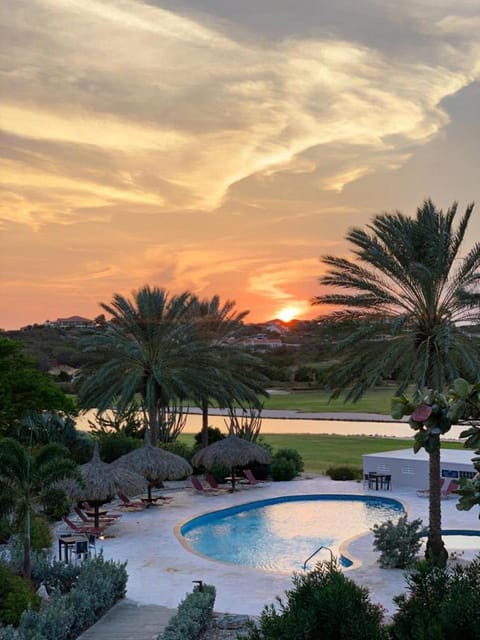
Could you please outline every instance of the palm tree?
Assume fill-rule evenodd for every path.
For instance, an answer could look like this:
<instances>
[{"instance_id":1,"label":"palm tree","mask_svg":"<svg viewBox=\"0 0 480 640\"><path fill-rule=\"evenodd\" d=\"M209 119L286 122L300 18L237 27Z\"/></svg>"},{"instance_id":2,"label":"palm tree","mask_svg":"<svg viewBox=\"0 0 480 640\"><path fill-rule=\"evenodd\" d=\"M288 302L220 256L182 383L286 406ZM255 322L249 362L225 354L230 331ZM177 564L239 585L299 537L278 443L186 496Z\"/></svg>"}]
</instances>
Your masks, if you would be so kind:
<instances>
[{"instance_id":1,"label":"palm tree","mask_svg":"<svg viewBox=\"0 0 480 640\"><path fill-rule=\"evenodd\" d=\"M364 231L355 227L346 236L352 244L357 261L327 255L322 261L330 268L320 280L320 284L337 288L337 292L316 297L312 303L340 307L329 318L343 333L337 345L339 359L331 376L335 395L345 392L347 398L356 400L369 388L390 376L399 380L398 393L403 393L408 384L414 384L418 398L424 386L441 393L457 376L477 380L480 363L479 343L469 333L466 325L478 322L480 309L480 246L477 242L462 259L460 252L474 206L470 204L456 226L457 204L453 204L445 213L427 199L412 218L399 213L377 215ZM441 559L446 553L441 537L440 478L440 436L437 432L428 448L430 493L428 554L434 559Z\"/></svg>"},{"instance_id":2,"label":"palm tree","mask_svg":"<svg viewBox=\"0 0 480 640\"><path fill-rule=\"evenodd\" d=\"M266 395L265 386L267 379L259 372L262 361L235 345L235 335L249 311L238 312L235 308L236 304L234 300L227 300L222 305L219 296L215 295L211 299L195 300L190 312L196 325L199 337L210 349L212 356L215 360L213 368L209 372L209 386L208 393L197 397L202 410L202 447L206 447L208 443L209 409L210 399L214 400L222 407L232 408L235 403L248 405L260 409L262 405L258 395Z\"/></svg>"},{"instance_id":3,"label":"palm tree","mask_svg":"<svg viewBox=\"0 0 480 640\"><path fill-rule=\"evenodd\" d=\"M110 305L102 303L102 308L113 317L105 328L87 339L83 346L93 355L93 361L82 371L79 392L79 401L82 408L96 408L101 412L115 405L122 412L139 394L143 412L151 433L152 444L157 445L165 409L172 405L176 406L187 398L208 393L208 380L203 373L213 367L213 359L206 344L198 338L196 326L189 314L195 299L188 291L172 297L163 289L146 286L133 293L133 302L116 293Z\"/></svg>"},{"instance_id":4,"label":"palm tree","mask_svg":"<svg viewBox=\"0 0 480 640\"><path fill-rule=\"evenodd\" d=\"M2 438L0 442L0 482L1 492L6 506L12 511L25 517L24 538L23 572L26 577L30 578L31 570L30 525L31 513L38 495L51 484L64 478L77 476L77 466L69 457L69 452L67 448L57 443L48 444L41 447L33 456L30 450L12 438Z\"/></svg>"}]
</instances>

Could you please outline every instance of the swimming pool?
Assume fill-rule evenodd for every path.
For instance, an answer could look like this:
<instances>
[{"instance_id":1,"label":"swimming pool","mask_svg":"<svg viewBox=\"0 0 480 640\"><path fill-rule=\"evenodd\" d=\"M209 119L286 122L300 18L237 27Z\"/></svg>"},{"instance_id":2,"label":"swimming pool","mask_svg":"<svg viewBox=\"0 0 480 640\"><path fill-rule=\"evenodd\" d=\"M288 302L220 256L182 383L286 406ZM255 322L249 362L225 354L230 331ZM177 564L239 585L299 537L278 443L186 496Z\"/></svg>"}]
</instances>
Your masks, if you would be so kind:
<instances>
[{"instance_id":1,"label":"swimming pool","mask_svg":"<svg viewBox=\"0 0 480 640\"><path fill-rule=\"evenodd\" d=\"M290 573L303 568L305 560L320 546L326 547L311 560L307 568L311 568L317 561L330 558L330 549L335 557L340 558L340 546L344 541L368 531L375 524L390 519L395 520L404 513L404 506L398 501L390 498L369 496L328 494L285 496L252 502L212 512L196 517L182 525L179 532L192 551L216 560L271 571Z\"/></svg>"}]
</instances>

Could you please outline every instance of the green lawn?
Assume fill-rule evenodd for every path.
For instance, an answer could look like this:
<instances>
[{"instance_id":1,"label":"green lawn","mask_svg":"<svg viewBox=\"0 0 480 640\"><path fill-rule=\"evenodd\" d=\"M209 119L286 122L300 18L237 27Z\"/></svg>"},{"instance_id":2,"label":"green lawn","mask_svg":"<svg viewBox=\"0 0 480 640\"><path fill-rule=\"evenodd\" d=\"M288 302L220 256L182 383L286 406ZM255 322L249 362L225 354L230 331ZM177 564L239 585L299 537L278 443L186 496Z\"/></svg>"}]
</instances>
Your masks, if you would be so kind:
<instances>
[{"instance_id":1,"label":"green lawn","mask_svg":"<svg viewBox=\"0 0 480 640\"><path fill-rule=\"evenodd\" d=\"M330 400L330 391L324 390L319 390L291 391L286 394L273 395L264 400L264 409L277 409L294 410L302 412L360 412L386 414L390 414L390 406L391 400L394 395L394 388L380 388L368 391L360 400L355 403L350 402L345 403L343 399Z\"/></svg>"},{"instance_id":2,"label":"green lawn","mask_svg":"<svg viewBox=\"0 0 480 640\"><path fill-rule=\"evenodd\" d=\"M305 466L305 472L324 473L327 468L332 465L341 465L348 464L362 468L362 455L364 454L404 448L413 448L413 439L382 438L362 436L350 436L298 434L269 434L263 436L266 442L272 445L275 451L281 448L292 448L297 450L302 456ZM193 446L193 434L181 434L180 439L188 444ZM447 442L441 445L448 448L462 448L461 444Z\"/></svg>"}]
</instances>

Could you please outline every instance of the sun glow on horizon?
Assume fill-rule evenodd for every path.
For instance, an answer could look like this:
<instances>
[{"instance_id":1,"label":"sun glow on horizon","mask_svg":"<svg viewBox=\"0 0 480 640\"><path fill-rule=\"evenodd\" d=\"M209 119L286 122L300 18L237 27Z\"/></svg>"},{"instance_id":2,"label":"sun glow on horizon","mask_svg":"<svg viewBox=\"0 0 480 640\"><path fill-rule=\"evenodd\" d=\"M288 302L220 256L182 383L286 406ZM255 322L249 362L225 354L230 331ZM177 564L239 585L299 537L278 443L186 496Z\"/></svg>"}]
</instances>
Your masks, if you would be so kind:
<instances>
[{"instance_id":1,"label":"sun glow on horizon","mask_svg":"<svg viewBox=\"0 0 480 640\"><path fill-rule=\"evenodd\" d=\"M301 314L301 310L295 306L288 306L283 308L277 313L277 317L284 322L289 322L294 319Z\"/></svg>"}]
</instances>

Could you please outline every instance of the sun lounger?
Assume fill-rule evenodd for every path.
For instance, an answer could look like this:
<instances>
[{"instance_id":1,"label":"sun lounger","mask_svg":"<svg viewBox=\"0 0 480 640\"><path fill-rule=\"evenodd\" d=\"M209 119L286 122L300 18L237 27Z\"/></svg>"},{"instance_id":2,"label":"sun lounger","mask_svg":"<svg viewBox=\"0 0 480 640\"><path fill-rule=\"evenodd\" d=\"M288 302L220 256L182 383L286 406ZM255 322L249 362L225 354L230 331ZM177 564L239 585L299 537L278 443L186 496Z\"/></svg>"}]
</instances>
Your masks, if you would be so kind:
<instances>
[{"instance_id":1,"label":"sun lounger","mask_svg":"<svg viewBox=\"0 0 480 640\"><path fill-rule=\"evenodd\" d=\"M428 497L430 493L430 489L418 489L417 491L417 495L420 497ZM441 490L445 482L445 478L440 478L439 480L440 486L440 488Z\"/></svg>"},{"instance_id":2,"label":"sun lounger","mask_svg":"<svg viewBox=\"0 0 480 640\"><path fill-rule=\"evenodd\" d=\"M249 469L245 469L244 468L243 473L246 479L241 481L241 484L246 485L257 486L265 484L264 481L257 480L254 475L252 471Z\"/></svg>"},{"instance_id":3,"label":"sun lounger","mask_svg":"<svg viewBox=\"0 0 480 640\"><path fill-rule=\"evenodd\" d=\"M194 488L197 492L202 493L208 495L218 495L220 492L220 490L209 487L205 487L197 476L191 476L190 479Z\"/></svg>"},{"instance_id":4,"label":"sun lounger","mask_svg":"<svg viewBox=\"0 0 480 640\"><path fill-rule=\"evenodd\" d=\"M67 517L68 516L63 516L63 521L70 529L76 533L89 534L97 536L101 536L105 535L105 527L95 527L92 525L78 525Z\"/></svg>"},{"instance_id":5,"label":"sun lounger","mask_svg":"<svg viewBox=\"0 0 480 640\"><path fill-rule=\"evenodd\" d=\"M455 480L451 480L445 490L441 491L441 497L442 499L449 498L453 498L457 496L454 493L460 484Z\"/></svg>"},{"instance_id":6,"label":"sun lounger","mask_svg":"<svg viewBox=\"0 0 480 640\"><path fill-rule=\"evenodd\" d=\"M130 500L127 496L122 493L118 493L118 496L122 502L121 508L133 510L142 510L146 508L146 504L141 501L134 501Z\"/></svg>"},{"instance_id":7,"label":"sun lounger","mask_svg":"<svg viewBox=\"0 0 480 640\"><path fill-rule=\"evenodd\" d=\"M101 516L110 519L120 518L122 517L122 513L116 513L111 511L107 511ZM85 512L94 512L94 507L87 502L82 502L82 508L83 508Z\"/></svg>"},{"instance_id":8,"label":"sun lounger","mask_svg":"<svg viewBox=\"0 0 480 640\"><path fill-rule=\"evenodd\" d=\"M74 507L74 511L83 523L90 526L94 525L94 517L88 517L79 507ZM99 515L98 520L101 527L106 527L110 526L116 522L117 518L111 518L104 515Z\"/></svg>"}]
</instances>

